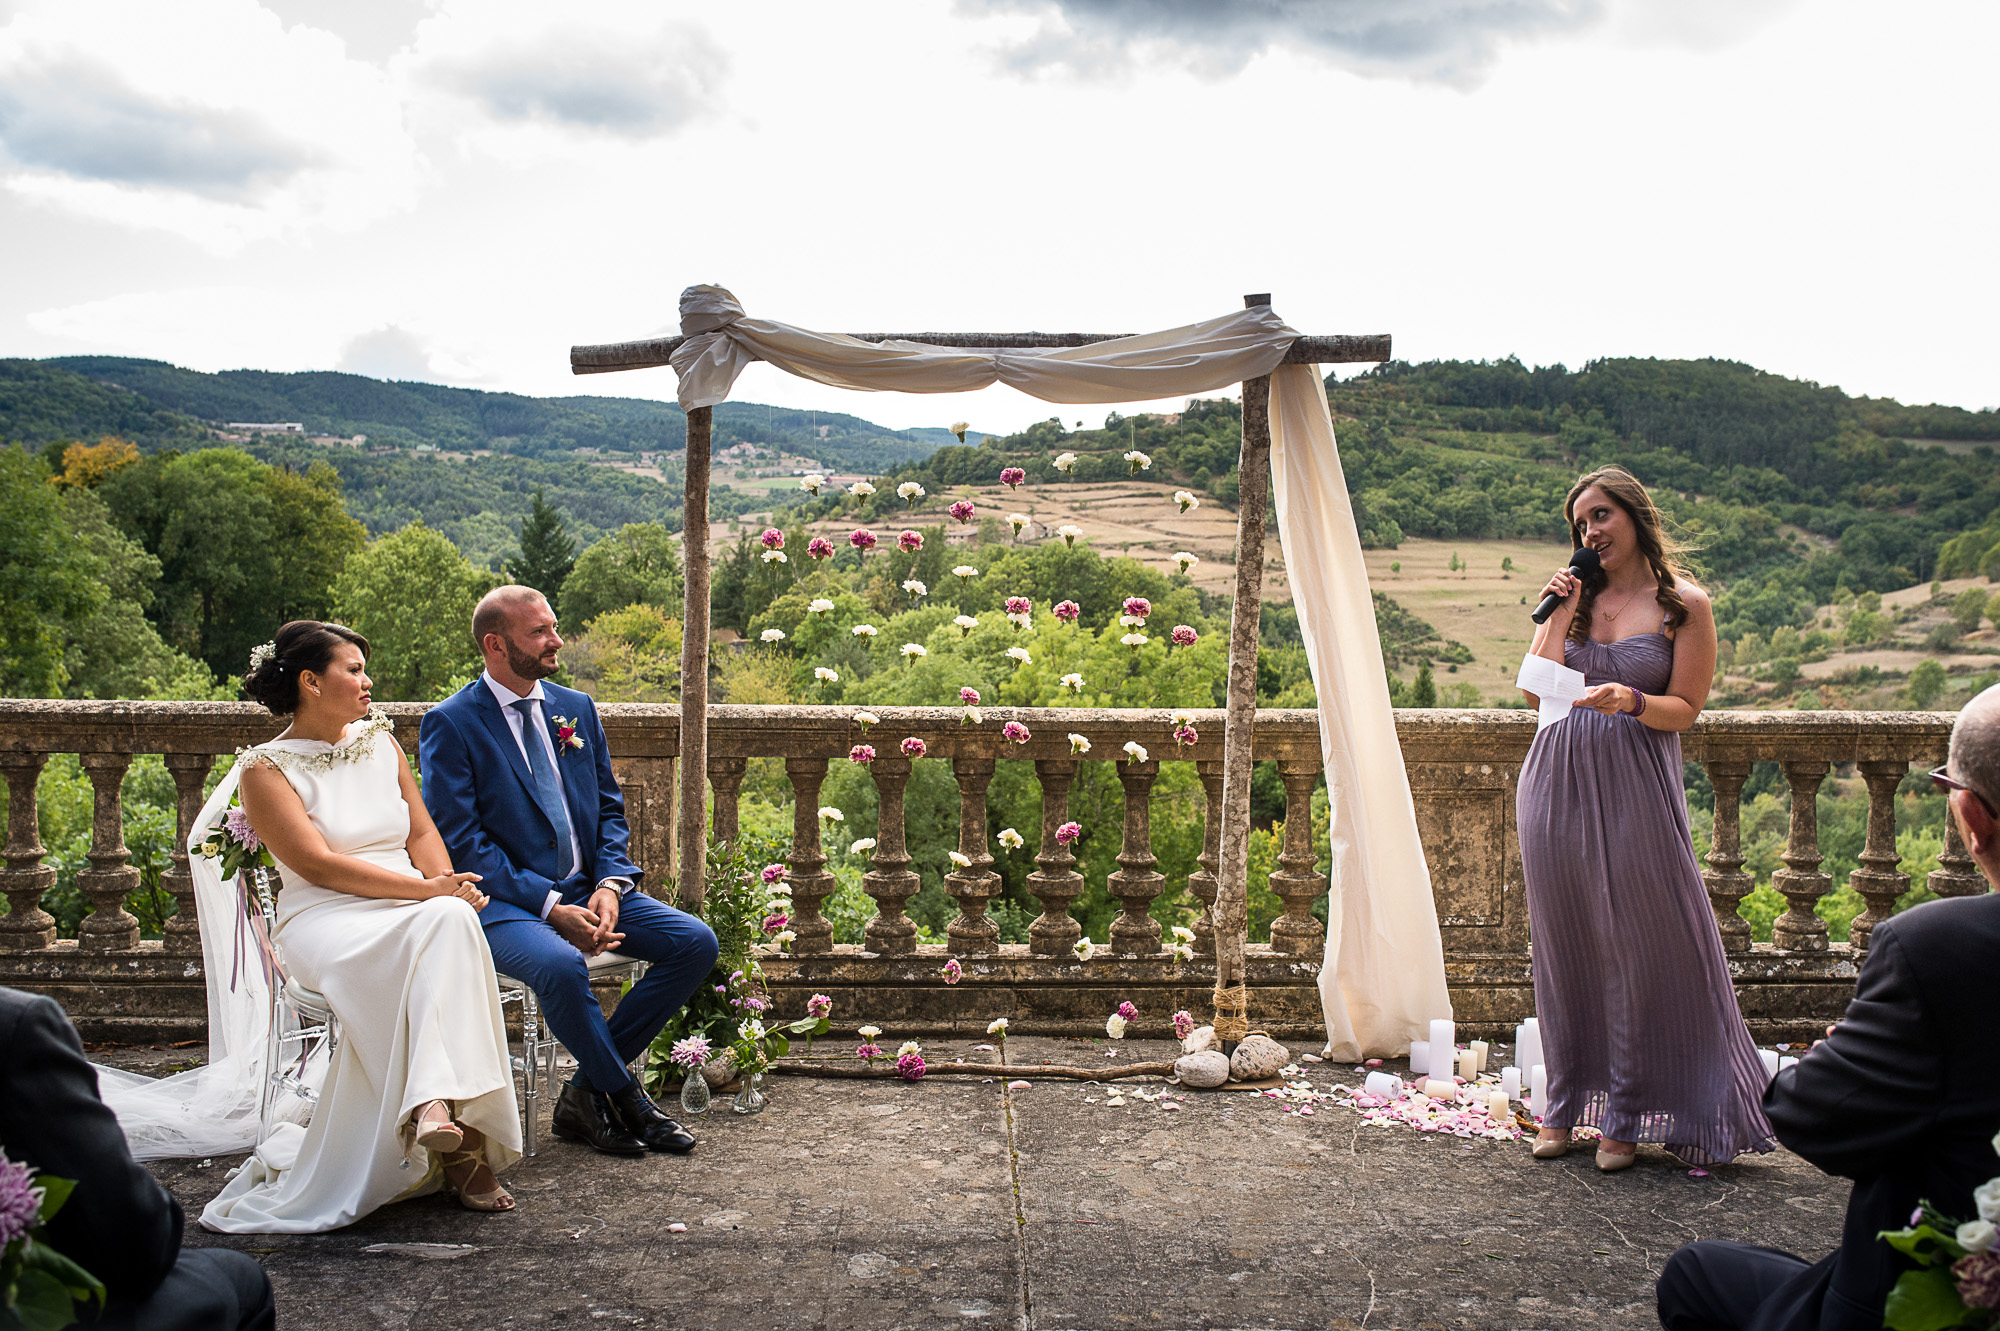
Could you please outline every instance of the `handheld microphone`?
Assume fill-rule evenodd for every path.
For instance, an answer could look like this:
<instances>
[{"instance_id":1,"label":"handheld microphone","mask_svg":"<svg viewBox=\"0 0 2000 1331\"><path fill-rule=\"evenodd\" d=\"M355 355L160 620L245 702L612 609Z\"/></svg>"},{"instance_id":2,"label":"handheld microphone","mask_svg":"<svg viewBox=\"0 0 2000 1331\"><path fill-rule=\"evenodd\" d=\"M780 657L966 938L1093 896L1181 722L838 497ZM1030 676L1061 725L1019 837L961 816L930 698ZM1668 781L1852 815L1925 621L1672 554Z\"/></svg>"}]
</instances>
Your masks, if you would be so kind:
<instances>
[{"instance_id":1,"label":"handheld microphone","mask_svg":"<svg viewBox=\"0 0 2000 1331\"><path fill-rule=\"evenodd\" d=\"M1581 579L1586 581L1597 576L1601 571L1601 561L1597 551L1587 547L1580 547L1574 551L1568 568ZM1531 620L1538 625L1544 623L1563 602L1565 598L1551 594L1546 596L1532 613Z\"/></svg>"}]
</instances>

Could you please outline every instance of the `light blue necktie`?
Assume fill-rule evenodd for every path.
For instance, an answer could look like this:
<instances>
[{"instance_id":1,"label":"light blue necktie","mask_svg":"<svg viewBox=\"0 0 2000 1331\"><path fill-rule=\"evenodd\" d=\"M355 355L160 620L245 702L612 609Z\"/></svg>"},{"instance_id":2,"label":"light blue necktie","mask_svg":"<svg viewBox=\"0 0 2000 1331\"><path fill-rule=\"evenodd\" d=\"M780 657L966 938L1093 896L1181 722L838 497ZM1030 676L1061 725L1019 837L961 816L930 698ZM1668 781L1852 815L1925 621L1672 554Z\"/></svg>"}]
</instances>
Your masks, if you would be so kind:
<instances>
[{"instance_id":1,"label":"light blue necktie","mask_svg":"<svg viewBox=\"0 0 2000 1331\"><path fill-rule=\"evenodd\" d=\"M569 877L571 825L561 787L550 761L547 748L538 732L539 722L535 712L536 699L528 698L508 704L519 713L522 721L522 739L539 804L554 826L558 851L558 862L566 867L560 878Z\"/></svg>"}]
</instances>

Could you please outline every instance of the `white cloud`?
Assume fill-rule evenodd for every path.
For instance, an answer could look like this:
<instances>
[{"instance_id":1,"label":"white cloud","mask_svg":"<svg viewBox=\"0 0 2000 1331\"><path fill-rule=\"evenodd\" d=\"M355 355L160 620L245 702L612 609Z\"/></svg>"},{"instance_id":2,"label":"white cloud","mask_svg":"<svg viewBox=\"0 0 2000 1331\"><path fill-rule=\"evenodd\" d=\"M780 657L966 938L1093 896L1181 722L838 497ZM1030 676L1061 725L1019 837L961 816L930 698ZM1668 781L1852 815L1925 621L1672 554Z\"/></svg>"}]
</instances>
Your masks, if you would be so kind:
<instances>
[{"instance_id":1,"label":"white cloud","mask_svg":"<svg viewBox=\"0 0 2000 1331\"><path fill-rule=\"evenodd\" d=\"M389 325L358 335L346 343L334 368L340 371L386 380L434 382L438 376L429 351L418 337L402 327Z\"/></svg>"}]
</instances>

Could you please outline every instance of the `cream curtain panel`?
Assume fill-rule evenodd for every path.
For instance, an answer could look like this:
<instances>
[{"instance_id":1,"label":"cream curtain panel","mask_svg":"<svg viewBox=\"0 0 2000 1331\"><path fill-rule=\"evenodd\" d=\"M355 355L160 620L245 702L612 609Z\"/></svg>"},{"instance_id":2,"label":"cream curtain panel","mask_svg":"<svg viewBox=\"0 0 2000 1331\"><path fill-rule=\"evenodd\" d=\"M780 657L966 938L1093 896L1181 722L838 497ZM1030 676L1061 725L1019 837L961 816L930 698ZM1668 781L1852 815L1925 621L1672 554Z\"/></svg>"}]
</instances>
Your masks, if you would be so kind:
<instances>
[{"instance_id":1,"label":"cream curtain panel","mask_svg":"<svg viewBox=\"0 0 2000 1331\"><path fill-rule=\"evenodd\" d=\"M1001 382L1044 400L1062 403L1110 403L1200 394L1271 374L1272 464L1280 530L1320 706L1323 751L1330 794L1332 859L1327 946L1320 981L1330 1057L1347 1060L1406 1053L1411 1039L1427 1036L1429 1019L1451 1015L1431 888L1391 710L1373 607L1322 382L1313 366L1281 364L1297 333L1264 306L1165 331L1063 349L956 349L906 341L872 343L748 316L730 292L716 286L695 286L681 295L683 343L672 353L680 404L686 409L721 404L745 366L760 359L807 379L846 389L922 393L966 392Z\"/></svg>"}]
</instances>

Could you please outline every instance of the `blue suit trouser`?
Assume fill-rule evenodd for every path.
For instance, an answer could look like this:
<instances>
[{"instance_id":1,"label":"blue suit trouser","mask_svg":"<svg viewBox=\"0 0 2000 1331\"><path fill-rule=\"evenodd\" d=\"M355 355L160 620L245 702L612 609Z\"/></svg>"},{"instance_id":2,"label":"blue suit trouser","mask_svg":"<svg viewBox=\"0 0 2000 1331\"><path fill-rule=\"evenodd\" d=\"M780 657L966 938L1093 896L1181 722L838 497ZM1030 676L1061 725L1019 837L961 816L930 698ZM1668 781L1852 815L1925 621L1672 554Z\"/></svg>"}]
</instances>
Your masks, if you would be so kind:
<instances>
[{"instance_id":1,"label":"blue suit trouser","mask_svg":"<svg viewBox=\"0 0 2000 1331\"><path fill-rule=\"evenodd\" d=\"M625 935L616 953L651 963L645 975L622 998L608 1020L590 990L587 958L542 920L506 920L485 927L496 970L528 984L537 996L546 1025L578 1061L575 1084L586 1090L620 1091L634 1084L627 1065L646 1051L654 1038L710 973L718 955L717 937L702 920L635 890L622 898L617 930Z\"/></svg>"}]
</instances>

